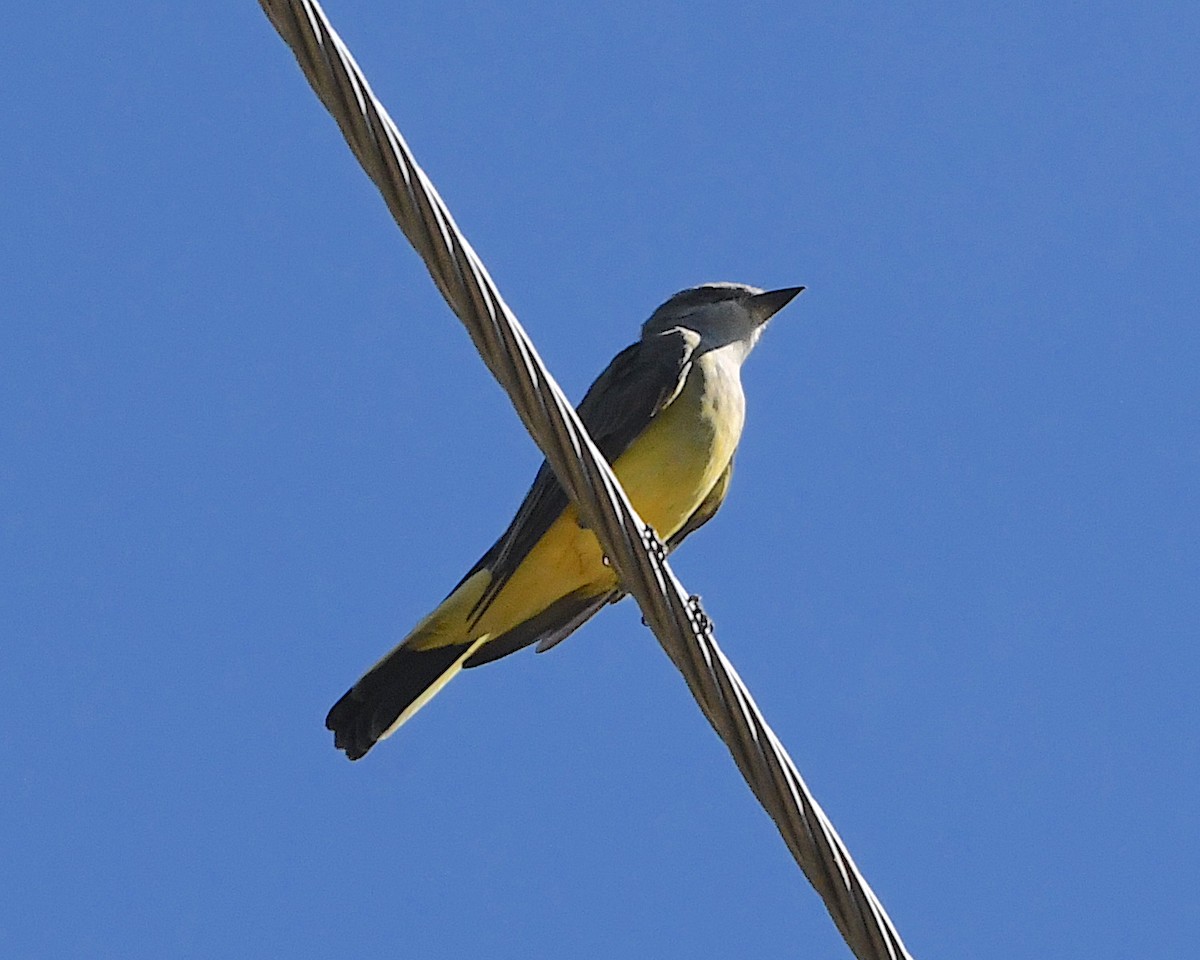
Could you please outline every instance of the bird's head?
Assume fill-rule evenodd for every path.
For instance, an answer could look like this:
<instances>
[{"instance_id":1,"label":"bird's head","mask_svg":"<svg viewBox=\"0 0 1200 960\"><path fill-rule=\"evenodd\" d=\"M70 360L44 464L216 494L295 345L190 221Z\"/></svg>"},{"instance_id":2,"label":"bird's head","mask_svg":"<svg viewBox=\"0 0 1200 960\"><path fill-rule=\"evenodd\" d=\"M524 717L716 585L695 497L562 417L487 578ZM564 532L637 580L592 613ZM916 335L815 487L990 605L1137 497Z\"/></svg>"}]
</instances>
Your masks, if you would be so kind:
<instances>
[{"instance_id":1,"label":"bird's head","mask_svg":"<svg viewBox=\"0 0 1200 960\"><path fill-rule=\"evenodd\" d=\"M736 342L744 343L744 358L757 342L768 320L803 290L803 286L767 291L744 284L723 282L704 284L678 292L657 308L643 326L641 335L644 339L677 327L693 330L701 335L701 350L715 349Z\"/></svg>"}]
</instances>

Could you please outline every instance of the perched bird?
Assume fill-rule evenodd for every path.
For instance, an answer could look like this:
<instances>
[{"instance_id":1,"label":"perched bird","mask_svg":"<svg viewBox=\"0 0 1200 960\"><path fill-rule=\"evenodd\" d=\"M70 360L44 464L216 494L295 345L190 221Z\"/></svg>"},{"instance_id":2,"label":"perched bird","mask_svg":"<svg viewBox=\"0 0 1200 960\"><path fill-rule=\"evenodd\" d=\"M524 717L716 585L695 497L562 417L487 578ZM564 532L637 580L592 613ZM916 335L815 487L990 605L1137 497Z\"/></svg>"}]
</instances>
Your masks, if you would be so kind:
<instances>
[{"instance_id":1,"label":"perched bird","mask_svg":"<svg viewBox=\"0 0 1200 960\"><path fill-rule=\"evenodd\" d=\"M636 510L670 551L713 516L725 498L744 421L745 404L739 369L761 335L767 321L804 289L796 286L767 292L743 284L713 283L680 291L655 310L643 327L640 340L619 353L588 390L576 412L614 471ZM402 725L463 668L488 663L536 642L540 652L560 642L606 605L624 595L594 535L581 524L576 511L549 466L544 462L510 526L437 608L414 627L407 637L364 675L330 710L325 725L335 734L335 746L355 761Z\"/></svg>"}]
</instances>

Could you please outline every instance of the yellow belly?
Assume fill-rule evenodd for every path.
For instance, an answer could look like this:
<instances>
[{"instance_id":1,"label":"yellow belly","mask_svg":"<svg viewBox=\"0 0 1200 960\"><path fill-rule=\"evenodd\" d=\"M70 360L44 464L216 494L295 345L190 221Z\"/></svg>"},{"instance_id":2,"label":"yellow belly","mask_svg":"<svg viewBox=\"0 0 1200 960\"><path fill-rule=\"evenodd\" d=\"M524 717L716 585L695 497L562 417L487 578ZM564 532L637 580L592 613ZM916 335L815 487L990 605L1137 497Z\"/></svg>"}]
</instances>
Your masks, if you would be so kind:
<instances>
[{"instance_id":1,"label":"yellow belly","mask_svg":"<svg viewBox=\"0 0 1200 960\"><path fill-rule=\"evenodd\" d=\"M617 460L613 468L636 510L664 542L692 516L726 468L740 438L743 419L742 396L736 375L729 381L702 358L695 365L682 391ZM491 580L488 571L482 571L467 581L410 634L409 641L417 649L500 636L568 594L585 588L599 596L616 586L615 573L603 561L603 553L594 535L580 526L575 507L571 504L541 538L479 619L468 631L468 614Z\"/></svg>"}]
</instances>

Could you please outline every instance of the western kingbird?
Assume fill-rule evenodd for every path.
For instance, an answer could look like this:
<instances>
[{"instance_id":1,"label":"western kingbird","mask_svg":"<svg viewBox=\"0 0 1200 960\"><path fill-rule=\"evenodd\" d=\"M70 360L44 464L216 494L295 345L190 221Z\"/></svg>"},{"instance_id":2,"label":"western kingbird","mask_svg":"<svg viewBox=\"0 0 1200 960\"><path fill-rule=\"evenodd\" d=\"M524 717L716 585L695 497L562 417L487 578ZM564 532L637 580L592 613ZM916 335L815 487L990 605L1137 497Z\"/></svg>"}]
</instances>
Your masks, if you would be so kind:
<instances>
[{"instance_id":1,"label":"western kingbird","mask_svg":"<svg viewBox=\"0 0 1200 960\"><path fill-rule=\"evenodd\" d=\"M640 340L619 353L591 386L577 409L580 419L615 472L635 508L670 551L713 516L725 498L744 421L744 398L739 368L760 337L767 321L805 288L795 287L766 292L743 284L715 283L680 291L660 306L643 326ZM594 535L581 525L577 512L548 464L543 463L511 525L439 606L352 687L330 710L325 724L335 735L335 745L355 761L402 725L463 668L490 662L536 642L540 653L560 642L608 603L624 595Z\"/></svg>"}]
</instances>

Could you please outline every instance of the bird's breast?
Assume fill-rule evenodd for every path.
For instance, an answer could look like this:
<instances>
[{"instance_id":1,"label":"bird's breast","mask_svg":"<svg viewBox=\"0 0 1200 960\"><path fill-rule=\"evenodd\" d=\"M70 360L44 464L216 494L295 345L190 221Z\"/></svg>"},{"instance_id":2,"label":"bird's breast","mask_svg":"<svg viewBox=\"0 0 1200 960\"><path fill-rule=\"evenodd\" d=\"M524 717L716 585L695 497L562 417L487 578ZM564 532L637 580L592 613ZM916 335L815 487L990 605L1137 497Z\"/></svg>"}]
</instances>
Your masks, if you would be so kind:
<instances>
[{"instance_id":1,"label":"bird's breast","mask_svg":"<svg viewBox=\"0 0 1200 960\"><path fill-rule=\"evenodd\" d=\"M651 421L648 427L613 465L638 514L652 526L664 541L680 528L700 505L728 464L739 441L744 421L744 400L737 363L712 350L695 360L679 395Z\"/></svg>"}]
</instances>

